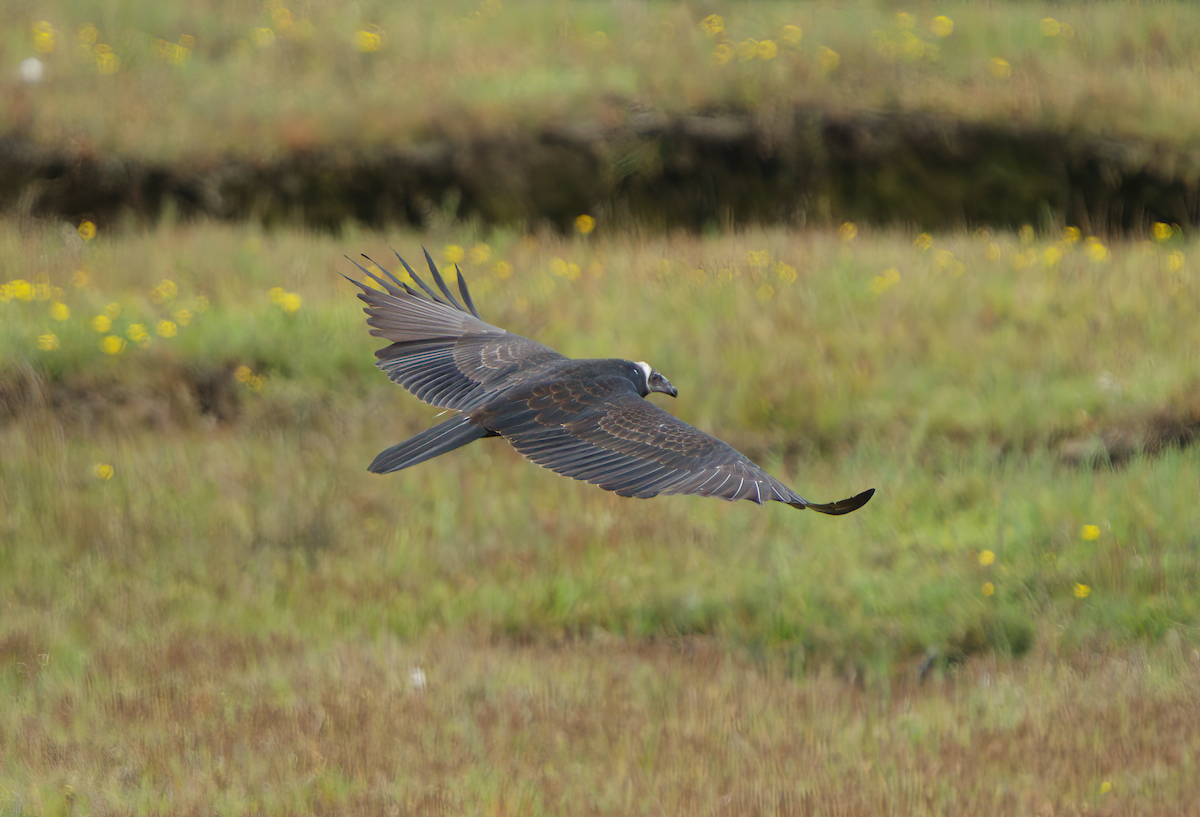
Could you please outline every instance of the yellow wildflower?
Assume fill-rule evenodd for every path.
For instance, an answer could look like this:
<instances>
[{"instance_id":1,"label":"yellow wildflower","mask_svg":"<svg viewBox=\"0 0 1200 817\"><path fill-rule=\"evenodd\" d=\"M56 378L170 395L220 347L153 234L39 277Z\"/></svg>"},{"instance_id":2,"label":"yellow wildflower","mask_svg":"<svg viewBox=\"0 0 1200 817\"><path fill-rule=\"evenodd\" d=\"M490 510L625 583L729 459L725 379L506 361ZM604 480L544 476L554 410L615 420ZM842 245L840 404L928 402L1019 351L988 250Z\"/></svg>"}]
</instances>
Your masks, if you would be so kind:
<instances>
[{"instance_id":1,"label":"yellow wildflower","mask_svg":"<svg viewBox=\"0 0 1200 817\"><path fill-rule=\"evenodd\" d=\"M1100 529L1097 525L1091 524L1086 524L1082 526L1080 536L1085 541L1094 541L1098 539L1100 535Z\"/></svg>"},{"instance_id":2,"label":"yellow wildflower","mask_svg":"<svg viewBox=\"0 0 1200 817\"><path fill-rule=\"evenodd\" d=\"M1052 268L1057 265L1063 254L1061 250L1056 246L1052 246L1045 249L1043 253L1043 265L1047 268Z\"/></svg>"},{"instance_id":3,"label":"yellow wildflower","mask_svg":"<svg viewBox=\"0 0 1200 817\"><path fill-rule=\"evenodd\" d=\"M268 293L272 302L276 304L281 304L286 294L286 290L281 287L276 286L271 288Z\"/></svg>"},{"instance_id":4,"label":"yellow wildflower","mask_svg":"<svg viewBox=\"0 0 1200 817\"><path fill-rule=\"evenodd\" d=\"M120 69L120 59L118 55L113 52L110 46L103 44L99 44L93 50L93 55L95 59L97 71L102 74L114 74Z\"/></svg>"},{"instance_id":5,"label":"yellow wildflower","mask_svg":"<svg viewBox=\"0 0 1200 817\"><path fill-rule=\"evenodd\" d=\"M984 583L981 588L981 592L985 597L989 597L993 595L995 590L993 583L989 581Z\"/></svg>"},{"instance_id":6,"label":"yellow wildflower","mask_svg":"<svg viewBox=\"0 0 1200 817\"><path fill-rule=\"evenodd\" d=\"M777 54L778 48L775 42L771 40L764 40L758 43L758 57L765 61L773 59Z\"/></svg>"},{"instance_id":7,"label":"yellow wildflower","mask_svg":"<svg viewBox=\"0 0 1200 817\"><path fill-rule=\"evenodd\" d=\"M122 353L126 347L126 341L122 338L116 335L107 335L102 342L101 348L104 353L111 355L118 355Z\"/></svg>"},{"instance_id":8,"label":"yellow wildflower","mask_svg":"<svg viewBox=\"0 0 1200 817\"><path fill-rule=\"evenodd\" d=\"M61 302L56 302L51 305L49 312L51 318L56 321L61 322L68 320L70 316L70 308L65 304Z\"/></svg>"},{"instance_id":9,"label":"yellow wildflower","mask_svg":"<svg viewBox=\"0 0 1200 817\"><path fill-rule=\"evenodd\" d=\"M46 351L57 350L60 346L59 339L55 333L48 333L39 336L37 343L39 350Z\"/></svg>"},{"instance_id":10,"label":"yellow wildflower","mask_svg":"<svg viewBox=\"0 0 1200 817\"><path fill-rule=\"evenodd\" d=\"M32 283L22 279L16 279L8 283L6 287L9 293L9 299L15 299L27 302L32 301L36 294L36 288Z\"/></svg>"},{"instance_id":11,"label":"yellow wildflower","mask_svg":"<svg viewBox=\"0 0 1200 817\"><path fill-rule=\"evenodd\" d=\"M1091 588L1087 584L1077 583L1074 586L1074 594L1076 597L1081 599L1086 598L1091 594Z\"/></svg>"},{"instance_id":12,"label":"yellow wildflower","mask_svg":"<svg viewBox=\"0 0 1200 817\"><path fill-rule=\"evenodd\" d=\"M480 242L474 245L470 251L469 256L470 263L474 265L480 265L485 263L491 258L491 248L485 243Z\"/></svg>"},{"instance_id":13,"label":"yellow wildflower","mask_svg":"<svg viewBox=\"0 0 1200 817\"><path fill-rule=\"evenodd\" d=\"M902 279L897 268L889 268L883 272L880 276L875 277L872 281L871 286L872 291L876 294L881 294L897 284Z\"/></svg>"},{"instance_id":14,"label":"yellow wildflower","mask_svg":"<svg viewBox=\"0 0 1200 817\"><path fill-rule=\"evenodd\" d=\"M711 37L724 32L724 19L719 15L715 14L711 14L701 22L701 26Z\"/></svg>"},{"instance_id":15,"label":"yellow wildflower","mask_svg":"<svg viewBox=\"0 0 1200 817\"><path fill-rule=\"evenodd\" d=\"M1157 222L1152 225L1153 238L1159 241L1165 241L1171 237L1174 231L1171 225L1161 222Z\"/></svg>"},{"instance_id":16,"label":"yellow wildflower","mask_svg":"<svg viewBox=\"0 0 1200 817\"><path fill-rule=\"evenodd\" d=\"M97 235L97 229L95 223L89 220L85 220L78 225L78 232L82 239L86 241L92 240Z\"/></svg>"},{"instance_id":17,"label":"yellow wildflower","mask_svg":"<svg viewBox=\"0 0 1200 817\"><path fill-rule=\"evenodd\" d=\"M1062 240L1067 243L1071 244L1079 241L1081 237L1081 232L1078 227L1070 226L1062 228Z\"/></svg>"},{"instance_id":18,"label":"yellow wildflower","mask_svg":"<svg viewBox=\"0 0 1200 817\"><path fill-rule=\"evenodd\" d=\"M820 46L818 50L818 63L822 70L829 73L837 69L840 63L840 55L833 50L825 46Z\"/></svg>"},{"instance_id":19,"label":"yellow wildflower","mask_svg":"<svg viewBox=\"0 0 1200 817\"><path fill-rule=\"evenodd\" d=\"M32 284L23 279L14 279L0 287L0 301L6 302L15 299L17 300L28 301L32 300L35 290Z\"/></svg>"},{"instance_id":20,"label":"yellow wildflower","mask_svg":"<svg viewBox=\"0 0 1200 817\"><path fill-rule=\"evenodd\" d=\"M355 49L362 53L372 53L380 50L382 42L379 34L374 31L361 30L355 33L354 42Z\"/></svg>"},{"instance_id":21,"label":"yellow wildflower","mask_svg":"<svg viewBox=\"0 0 1200 817\"><path fill-rule=\"evenodd\" d=\"M34 48L39 52L45 54L51 53L55 47L55 37L56 33L53 27L49 22L43 20L35 23L33 27Z\"/></svg>"},{"instance_id":22,"label":"yellow wildflower","mask_svg":"<svg viewBox=\"0 0 1200 817\"><path fill-rule=\"evenodd\" d=\"M1060 34L1061 27L1058 21L1050 17L1040 20L1040 29L1042 34L1047 37L1056 37Z\"/></svg>"},{"instance_id":23,"label":"yellow wildflower","mask_svg":"<svg viewBox=\"0 0 1200 817\"><path fill-rule=\"evenodd\" d=\"M769 284L763 284L757 291L757 296L760 301L764 303L772 299L775 294L775 289Z\"/></svg>"},{"instance_id":24,"label":"yellow wildflower","mask_svg":"<svg viewBox=\"0 0 1200 817\"><path fill-rule=\"evenodd\" d=\"M595 217L584 214L577 217L575 221L575 227L578 232L583 235L590 234L595 229L596 223Z\"/></svg>"},{"instance_id":25,"label":"yellow wildflower","mask_svg":"<svg viewBox=\"0 0 1200 817\"><path fill-rule=\"evenodd\" d=\"M94 331L103 334L107 333L111 330L112 320L105 314L96 315L92 320L91 325Z\"/></svg>"},{"instance_id":26,"label":"yellow wildflower","mask_svg":"<svg viewBox=\"0 0 1200 817\"><path fill-rule=\"evenodd\" d=\"M96 463L92 469L92 473L95 478L106 481L111 479L114 473L114 469L111 464L103 463Z\"/></svg>"},{"instance_id":27,"label":"yellow wildflower","mask_svg":"<svg viewBox=\"0 0 1200 817\"><path fill-rule=\"evenodd\" d=\"M954 25L953 21L949 18L943 15L939 15L930 21L930 29L937 37L945 38L949 36L953 33Z\"/></svg>"},{"instance_id":28,"label":"yellow wildflower","mask_svg":"<svg viewBox=\"0 0 1200 817\"><path fill-rule=\"evenodd\" d=\"M746 254L746 262L751 267L765 267L769 262L769 251L764 250L758 251L748 251Z\"/></svg>"},{"instance_id":29,"label":"yellow wildflower","mask_svg":"<svg viewBox=\"0 0 1200 817\"><path fill-rule=\"evenodd\" d=\"M1101 783L1100 790L1101 795L1108 794L1112 789L1112 785L1110 781L1105 780Z\"/></svg>"},{"instance_id":30,"label":"yellow wildflower","mask_svg":"<svg viewBox=\"0 0 1200 817\"><path fill-rule=\"evenodd\" d=\"M77 42L86 49L90 51L91 47L98 41L99 33L94 25L89 23L80 27L77 33Z\"/></svg>"},{"instance_id":31,"label":"yellow wildflower","mask_svg":"<svg viewBox=\"0 0 1200 817\"><path fill-rule=\"evenodd\" d=\"M796 45L801 41L803 34L801 27L796 25L784 25L780 38L786 43L790 45Z\"/></svg>"},{"instance_id":32,"label":"yellow wildflower","mask_svg":"<svg viewBox=\"0 0 1200 817\"><path fill-rule=\"evenodd\" d=\"M797 272L794 267L785 263L779 262L775 264L774 269L780 282L787 284L793 283L797 278Z\"/></svg>"},{"instance_id":33,"label":"yellow wildflower","mask_svg":"<svg viewBox=\"0 0 1200 817\"><path fill-rule=\"evenodd\" d=\"M580 268L577 264L568 262L561 258L555 257L551 262L550 267L553 274L560 277L564 277L572 281L577 280L581 274Z\"/></svg>"},{"instance_id":34,"label":"yellow wildflower","mask_svg":"<svg viewBox=\"0 0 1200 817\"><path fill-rule=\"evenodd\" d=\"M1183 252L1178 250L1174 250L1167 257L1167 267L1169 271L1176 272L1182 269L1184 265L1185 259Z\"/></svg>"},{"instance_id":35,"label":"yellow wildflower","mask_svg":"<svg viewBox=\"0 0 1200 817\"><path fill-rule=\"evenodd\" d=\"M177 325L172 321L163 319L159 321L156 326L156 330L158 335L165 338L175 337L177 334Z\"/></svg>"},{"instance_id":36,"label":"yellow wildflower","mask_svg":"<svg viewBox=\"0 0 1200 817\"><path fill-rule=\"evenodd\" d=\"M252 371L247 365L239 365L234 372L235 379L243 383L247 382L254 376Z\"/></svg>"},{"instance_id":37,"label":"yellow wildflower","mask_svg":"<svg viewBox=\"0 0 1200 817\"><path fill-rule=\"evenodd\" d=\"M283 311L290 314L298 311L301 305L302 299L297 293L287 292L283 297L279 304Z\"/></svg>"},{"instance_id":38,"label":"yellow wildflower","mask_svg":"<svg viewBox=\"0 0 1200 817\"><path fill-rule=\"evenodd\" d=\"M994 78L999 79L1004 79L1010 77L1012 72L1010 64L1001 57L995 57L990 60L989 67L989 71Z\"/></svg>"},{"instance_id":39,"label":"yellow wildflower","mask_svg":"<svg viewBox=\"0 0 1200 817\"><path fill-rule=\"evenodd\" d=\"M758 53L758 41L748 37L737 44L736 51L739 60L744 62L755 59Z\"/></svg>"},{"instance_id":40,"label":"yellow wildflower","mask_svg":"<svg viewBox=\"0 0 1200 817\"><path fill-rule=\"evenodd\" d=\"M995 559L995 555L993 551L989 550L982 550L978 556L978 561L981 566L988 566L994 563Z\"/></svg>"},{"instance_id":41,"label":"yellow wildflower","mask_svg":"<svg viewBox=\"0 0 1200 817\"><path fill-rule=\"evenodd\" d=\"M925 251L931 248L933 241L931 237L928 233L921 233L913 242L915 247L922 251Z\"/></svg>"},{"instance_id":42,"label":"yellow wildflower","mask_svg":"<svg viewBox=\"0 0 1200 817\"><path fill-rule=\"evenodd\" d=\"M457 245L452 244L444 246L443 253L444 260L451 264L456 264L462 261L465 254L463 248Z\"/></svg>"},{"instance_id":43,"label":"yellow wildflower","mask_svg":"<svg viewBox=\"0 0 1200 817\"><path fill-rule=\"evenodd\" d=\"M172 300L176 297L178 290L177 284L169 279L163 279L158 286L151 291L151 300L157 304Z\"/></svg>"},{"instance_id":44,"label":"yellow wildflower","mask_svg":"<svg viewBox=\"0 0 1200 817\"><path fill-rule=\"evenodd\" d=\"M728 43L721 43L715 47L712 53L711 59L714 64L723 65L732 61L736 55L734 50Z\"/></svg>"},{"instance_id":45,"label":"yellow wildflower","mask_svg":"<svg viewBox=\"0 0 1200 817\"><path fill-rule=\"evenodd\" d=\"M513 268L511 264L505 261L500 261L494 266L493 271L496 277L502 280L509 278L513 273Z\"/></svg>"},{"instance_id":46,"label":"yellow wildflower","mask_svg":"<svg viewBox=\"0 0 1200 817\"><path fill-rule=\"evenodd\" d=\"M842 240L846 242L854 240L857 235L857 228L855 224L851 222L844 222L839 229L839 234Z\"/></svg>"},{"instance_id":47,"label":"yellow wildflower","mask_svg":"<svg viewBox=\"0 0 1200 817\"><path fill-rule=\"evenodd\" d=\"M1109 251L1096 237L1089 237L1086 242L1087 246L1086 250L1089 257L1096 262L1106 261L1109 255Z\"/></svg>"},{"instance_id":48,"label":"yellow wildflower","mask_svg":"<svg viewBox=\"0 0 1200 817\"><path fill-rule=\"evenodd\" d=\"M182 309L175 312L173 316L175 318L175 322L180 326L187 326L191 323L192 316L190 310Z\"/></svg>"}]
</instances>

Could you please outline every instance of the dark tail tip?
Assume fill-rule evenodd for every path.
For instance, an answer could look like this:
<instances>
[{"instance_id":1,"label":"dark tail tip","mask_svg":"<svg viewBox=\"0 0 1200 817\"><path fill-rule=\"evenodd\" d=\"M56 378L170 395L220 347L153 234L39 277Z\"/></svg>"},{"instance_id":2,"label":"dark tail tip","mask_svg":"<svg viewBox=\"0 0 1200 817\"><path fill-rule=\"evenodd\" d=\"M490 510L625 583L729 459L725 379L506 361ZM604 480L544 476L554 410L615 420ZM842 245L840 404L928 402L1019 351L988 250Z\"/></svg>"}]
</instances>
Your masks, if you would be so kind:
<instances>
[{"instance_id":1,"label":"dark tail tip","mask_svg":"<svg viewBox=\"0 0 1200 817\"><path fill-rule=\"evenodd\" d=\"M808 503L804 505L793 505L799 507L805 508L829 515L843 515L854 511L865 505L872 497L876 490L872 488L853 497L828 504L820 504Z\"/></svg>"}]
</instances>

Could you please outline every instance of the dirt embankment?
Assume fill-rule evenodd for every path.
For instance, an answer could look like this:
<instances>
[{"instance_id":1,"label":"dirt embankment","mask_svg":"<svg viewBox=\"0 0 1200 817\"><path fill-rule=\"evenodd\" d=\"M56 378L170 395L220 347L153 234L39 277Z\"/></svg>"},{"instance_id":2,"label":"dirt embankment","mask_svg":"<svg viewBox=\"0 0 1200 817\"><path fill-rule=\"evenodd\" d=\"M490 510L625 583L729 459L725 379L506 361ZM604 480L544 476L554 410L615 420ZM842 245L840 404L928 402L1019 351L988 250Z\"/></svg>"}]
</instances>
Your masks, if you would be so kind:
<instances>
[{"instance_id":1,"label":"dirt embankment","mask_svg":"<svg viewBox=\"0 0 1200 817\"><path fill-rule=\"evenodd\" d=\"M146 377L131 379L82 373L55 379L30 368L0 368L0 428L10 422L43 422L69 428L111 431L142 429L164 432L200 426L210 427L262 422L272 427L327 421L332 406L312 405L304 411L272 401L256 401L251 409L242 401L246 388L236 381L234 364L200 366L165 362L150 369ZM1186 448L1200 440L1200 397L1174 401L1171 406L1134 409L1082 429L1047 430L1044 443L1066 464L1086 468L1122 467L1133 456L1154 456L1174 448ZM766 456L748 438L739 444L751 456ZM799 452L785 449L781 454L791 460Z\"/></svg>"},{"instance_id":2,"label":"dirt embankment","mask_svg":"<svg viewBox=\"0 0 1200 817\"><path fill-rule=\"evenodd\" d=\"M1159 220L1190 230L1200 222L1200 148L1032 129L1011 124L969 123L922 114L869 112L841 113L801 108L773 115L726 113L710 115L622 114L605 123L560 124L464 137L435 137L421 143L369 148L341 145L295 151L271 162L197 154L168 165L30 143L15 137L0 139L0 208L21 217L95 221L102 226L129 215L151 221L165 213L336 228L350 220L374 226L423 223L442 211L491 223L548 223L567 230L579 213L602 215L602 223L636 223L642 227L695 229L755 223L898 223L922 228L1071 224L1089 233L1138 232Z\"/></svg>"}]
</instances>

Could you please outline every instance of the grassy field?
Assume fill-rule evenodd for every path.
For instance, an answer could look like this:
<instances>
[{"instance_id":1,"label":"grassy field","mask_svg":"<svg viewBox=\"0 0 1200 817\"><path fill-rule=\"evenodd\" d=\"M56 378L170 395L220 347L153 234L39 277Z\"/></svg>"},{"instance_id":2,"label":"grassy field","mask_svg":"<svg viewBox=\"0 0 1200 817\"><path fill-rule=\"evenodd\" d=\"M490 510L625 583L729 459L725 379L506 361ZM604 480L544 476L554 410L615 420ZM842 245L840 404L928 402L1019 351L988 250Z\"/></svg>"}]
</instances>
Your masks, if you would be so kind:
<instances>
[{"instance_id":1,"label":"grassy field","mask_svg":"<svg viewBox=\"0 0 1200 817\"><path fill-rule=\"evenodd\" d=\"M1200 81L1194 68L1200 41L1200 11L1192 4L939 3L910 8L874 3L655 4L592 2L462 2L357 3L217 2L113 4L94 0L47 0L23 5L0 39L1 132L18 131L37 141L163 161L223 154L266 157L328 145L369 146L556 122L573 123L619 119L630 105L663 111L748 110L770 115L796 105L938 112L968 120L1012 122L1064 131L1145 137L1187 147L1200 127ZM42 60L41 82L23 85L16 67L29 57Z\"/></svg>"},{"instance_id":2,"label":"grassy field","mask_svg":"<svg viewBox=\"0 0 1200 817\"><path fill-rule=\"evenodd\" d=\"M754 231L724 236L555 237L442 226L427 234L313 234L200 224L113 235L5 225L0 230L0 450L0 687L0 809L15 813L563 813L1023 813L1184 814L1197 806L1200 557L1195 448L1157 444L1200 419L1198 251L1165 225L1146 241L1107 243L1072 232L919 236L847 225L833 232ZM484 441L399 475L377 477L364 468L377 451L433 422L435 414L379 374L343 253L364 251L386 265L391 246L415 260L424 241L441 261L458 257L485 318L575 356L614 355L648 360L681 389L669 410L741 448L815 502L878 488L867 508L843 518L684 497L629 501L535 468L498 441ZM1150 451L1109 463L1107 442L1122 435Z\"/></svg>"},{"instance_id":3,"label":"grassy field","mask_svg":"<svg viewBox=\"0 0 1200 817\"><path fill-rule=\"evenodd\" d=\"M337 214L338 235L198 220L86 216L64 225L47 218L72 169L47 166L6 193L0 239L0 814L1184 814L1200 812L1200 510L1195 440L1200 424L1200 249L1182 228L1139 208L1126 237L1087 236L1048 210L1035 229L927 233L840 223L815 201L808 229L718 230L675 234L613 221L569 234L454 221L454 201L429 202L423 233L368 231ZM1200 10L1192 4L671 4L571 2L143 3L21 2L0 34L0 133L108 169L113 156L213 169L223 156L253 161L558 126L620 128L634 112L747 114L761 134L806 105L827 112L914 112L1115 140L1127 165L1185 174L1200 124ZM734 445L816 503L878 489L870 505L844 518L682 496L629 501L532 466L501 441L485 440L395 476L365 472L375 453L435 422L435 413L380 374L344 254L417 260L423 243L442 264L460 264L485 319L573 355L647 359L681 391L656 403ZM988 179L1008 193L1021 185L998 156Z\"/></svg>"}]
</instances>

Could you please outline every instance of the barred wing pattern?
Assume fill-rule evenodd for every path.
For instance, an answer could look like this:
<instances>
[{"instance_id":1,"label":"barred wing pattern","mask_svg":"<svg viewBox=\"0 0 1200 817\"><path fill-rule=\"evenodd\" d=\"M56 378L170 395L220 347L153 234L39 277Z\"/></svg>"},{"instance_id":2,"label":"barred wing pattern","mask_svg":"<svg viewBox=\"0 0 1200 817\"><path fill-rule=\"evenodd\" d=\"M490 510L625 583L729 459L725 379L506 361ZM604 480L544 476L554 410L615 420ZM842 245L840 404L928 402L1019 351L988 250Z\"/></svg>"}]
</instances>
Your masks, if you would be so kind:
<instances>
[{"instance_id":1,"label":"barred wing pattern","mask_svg":"<svg viewBox=\"0 0 1200 817\"><path fill-rule=\"evenodd\" d=\"M485 323L479 316L459 271L458 284L465 308L453 296L426 251L426 258L440 296L422 282L403 259L398 258L413 282L423 290L423 294L371 261L388 280L353 262L382 289L376 289L348 277L362 290L357 297L365 303L371 335L393 342L376 352L377 364L395 382L425 402L441 408L465 411L482 405L508 387L514 374L567 358L543 345Z\"/></svg>"},{"instance_id":2,"label":"barred wing pattern","mask_svg":"<svg viewBox=\"0 0 1200 817\"><path fill-rule=\"evenodd\" d=\"M520 395L509 394L503 403L473 411L470 419L504 438L526 458L559 474L588 482L626 497L648 498L663 494L689 494L733 500L748 499L760 504L772 500L833 515L848 513L865 504L874 491L825 505L808 502L727 444L693 427L639 396L627 379L600 378L590 381L571 380L539 385Z\"/></svg>"}]
</instances>

